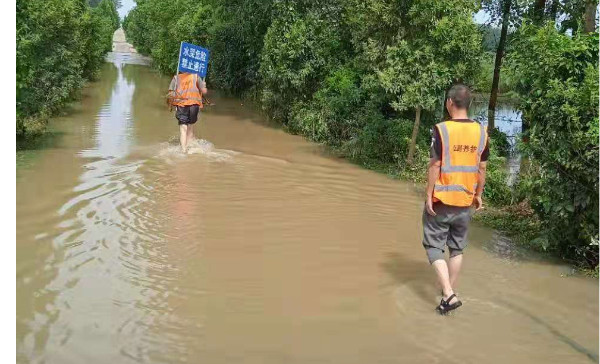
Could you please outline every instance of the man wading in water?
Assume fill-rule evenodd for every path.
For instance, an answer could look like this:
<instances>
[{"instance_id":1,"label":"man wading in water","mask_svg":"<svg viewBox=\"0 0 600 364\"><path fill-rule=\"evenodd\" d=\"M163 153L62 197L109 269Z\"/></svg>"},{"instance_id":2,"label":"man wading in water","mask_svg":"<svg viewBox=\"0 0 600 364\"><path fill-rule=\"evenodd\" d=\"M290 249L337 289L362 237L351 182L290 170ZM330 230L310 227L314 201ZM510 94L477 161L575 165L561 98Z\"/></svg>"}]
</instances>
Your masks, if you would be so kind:
<instances>
[{"instance_id":1,"label":"man wading in water","mask_svg":"<svg viewBox=\"0 0 600 364\"><path fill-rule=\"evenodd\" d=\"M456 84L448 92L445 104L451 119L438 124L434 127L427 183L426 202L423 214L423 242L428 258L436 273L438 281L442 288L442 300L436 309L439 313L444 314L461 306L462 302L457 297L453 289L462 265L463 250L467 244L467 232L472 213L472 205L478 210L482 208L482 194L485 182L486 165L489 154L488 139L486 127L468 118L468 108L471 102L471 93L466 85ZM447 264L444 258L444 252L447 245L450 257Z\"/></svg>"},{"instance_id":2,"label":"man wading in water","mask_svg":"<svg viewBox=\"0 0 600 364\"><path fill-rule=\"evenodd\" d=\"M200 79L197 74L185 73L181 73L174 76L170 84L167 100L170 105L176 107L176 116L180 129L180 142L183 154L187 153L187 147L194 138L193 127L198 118L199 110L203 108L202 96L207 94L206 83Z\"/></svg>"}]
</instances>

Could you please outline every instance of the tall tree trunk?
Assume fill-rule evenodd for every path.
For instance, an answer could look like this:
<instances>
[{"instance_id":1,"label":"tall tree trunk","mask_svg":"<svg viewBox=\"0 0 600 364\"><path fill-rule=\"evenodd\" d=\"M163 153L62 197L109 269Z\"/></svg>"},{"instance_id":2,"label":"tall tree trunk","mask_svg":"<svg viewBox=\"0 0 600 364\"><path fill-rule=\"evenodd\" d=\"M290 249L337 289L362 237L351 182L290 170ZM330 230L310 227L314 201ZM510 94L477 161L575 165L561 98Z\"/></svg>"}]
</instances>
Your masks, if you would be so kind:
<instances>
[{"instance_id":1,"label":"tall tree trunk","mask_svg":"<svg viewBox=\"0 0 600 364\"><path fill-rule=\"evenodd\" d=\"M584 26L584 33L590 33L595 31L595 27L596 9L598 1L591 0L587 0L585 5Z\"/></svg>"},{"instance_id":2,"label":"tall tree trunk","mask_svg":"<svg viewBox=\"0 0 600 364\"><path fill-rule=\"evenodd\" d=\"M548 18L552 21L556 21L556 19L558 11L558 7L560 0L552 0L549 10L548 14Z\"/></svg>"},{"instance_id":3,"label":"tall tree trunk","mask_svg":"<svg viewBox=\"0 0 600 364\"><path fill-rule=\"evenodd\" d=\"M544 18L544 14L545 10L546 0L535 0L534 7L533 16L534 24L539 25L543 24Z\"/></svg>"},{"instance_id":4,"label":"tall tree trunk","mask_svg":"<svg viewBox=\"0 0 600 364\"><path fill-rule=\"evenodd\" d=\"M417 139L420 122L421 112L421 106L417 106L416 111L415 121L408 153L407 162L408 166L413 164L414 155L416 147L416 139Z\"/></svg>"},{"instance_id":5,"label":"tall tree trunk","mask_svg":"<svg viewBox=\"0 0 600 364\"><path fill-rule=\"evenodd\" d=\"M505 46L508 28L511 5L511 0L504 0L503 7L502 25L500 38L496 54L493 80L488 109L488 130L490 131L495 128L495 111L497 100L500 75L500 70L504 53Z\"/></svg>"}]
</instances>

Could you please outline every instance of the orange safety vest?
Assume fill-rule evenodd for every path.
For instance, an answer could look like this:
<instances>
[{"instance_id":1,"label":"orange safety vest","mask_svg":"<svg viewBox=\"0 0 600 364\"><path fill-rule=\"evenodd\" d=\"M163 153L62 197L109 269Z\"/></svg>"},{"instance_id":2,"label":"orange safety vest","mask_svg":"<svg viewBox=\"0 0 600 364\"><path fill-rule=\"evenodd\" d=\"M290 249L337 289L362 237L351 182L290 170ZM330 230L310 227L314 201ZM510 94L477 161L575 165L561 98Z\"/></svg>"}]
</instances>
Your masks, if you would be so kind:
<instances>
[{"instance_id":1,"label":"orange safety vest","mask_svg":"<svg viewBox=\"0 0 600 364\"><path fill-rule=\"evenodd\" d=\"M487 132L486 127L476 122L467 122L447 121L436 124L441 138L442 147L441 170L440 175L434 186L433 201L440 201L446 205L464 207L472 205L478 182L479 166L481 156L487 142Z\"/></svg>"},{"instance_id":2,"label":"orange safety vest","mask_svg":"<svg viewBox=\"0 0 600 364\"><path fill-rule=\"evenodd\" d=\"M184 73L176 75L176 90L170 92L171 100L171 104L177 106L199 105L203 109L202 95L197 85L199 76L197 74Z\"/></svg>"}]
</instances>

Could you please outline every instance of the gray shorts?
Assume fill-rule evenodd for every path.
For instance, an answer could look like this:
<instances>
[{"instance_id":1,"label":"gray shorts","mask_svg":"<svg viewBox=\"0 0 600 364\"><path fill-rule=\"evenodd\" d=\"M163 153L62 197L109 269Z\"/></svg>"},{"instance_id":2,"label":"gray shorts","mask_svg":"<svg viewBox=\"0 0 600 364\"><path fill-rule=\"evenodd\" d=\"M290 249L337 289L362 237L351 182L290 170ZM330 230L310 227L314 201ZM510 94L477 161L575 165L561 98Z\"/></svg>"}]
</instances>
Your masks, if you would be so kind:
<instances>
[{"instance_id":1,"label":"gray shorts","mask_svg":"<svg viewBox=\"0 0 600 364\"><path fill-rule=\"evenodd\" d=\"M439 259L444 259L445 246L447 246L451 257L462 254L467 244L467 232L472 214L472 207L460 207L444 205L443 203L437 202L432 206L437 216L432 216L427 213L426 208L424 208L422 220L423 224L423 246L425 248L430 264Z\"/></svg>"},{"instance_id":2,"label":"gray shorts","mask_svg":"<svg viewBox=\"0 0 600 364\"><path fill-rule=\"evenodd\" d=\"M197 122L199 111L199 105L190 105L188 106L177 106L176 111L176 116L179 125L192 125Z\"/></svg>"}]
</instances>

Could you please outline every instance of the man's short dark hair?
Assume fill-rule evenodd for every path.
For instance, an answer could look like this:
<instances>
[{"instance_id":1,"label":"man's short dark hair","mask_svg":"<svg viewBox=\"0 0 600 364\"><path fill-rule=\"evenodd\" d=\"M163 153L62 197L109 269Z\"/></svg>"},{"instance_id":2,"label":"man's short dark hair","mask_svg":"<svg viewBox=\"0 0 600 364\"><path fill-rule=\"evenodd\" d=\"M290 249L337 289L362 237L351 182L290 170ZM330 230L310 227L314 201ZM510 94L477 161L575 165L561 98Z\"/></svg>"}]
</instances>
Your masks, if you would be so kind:
<instances>
[{"instance_id":1,"label":"man's short dark hair","mask_svg":"<svg viewBox=\"0 0 600 364\"><path fill-rule=\"evenodd\" d=\"M471 93L469 87L463 84L454 84L448 91L446 99L451 99L453 103L457 108L462 109L468 109L471 103L472 98Z\"/></svg>"}]
</instances>

